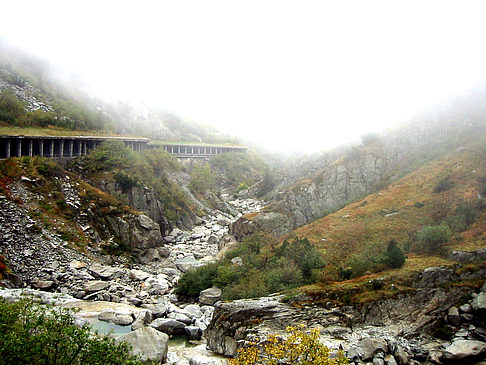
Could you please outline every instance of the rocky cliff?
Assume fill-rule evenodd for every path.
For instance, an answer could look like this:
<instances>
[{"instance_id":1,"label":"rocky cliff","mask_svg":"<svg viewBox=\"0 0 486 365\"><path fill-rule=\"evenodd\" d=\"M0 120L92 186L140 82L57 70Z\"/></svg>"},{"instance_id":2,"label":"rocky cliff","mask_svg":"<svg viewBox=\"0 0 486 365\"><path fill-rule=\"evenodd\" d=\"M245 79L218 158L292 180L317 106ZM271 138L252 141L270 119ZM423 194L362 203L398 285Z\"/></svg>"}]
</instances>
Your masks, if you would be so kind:
<instances>
[{"instance_id":1,"label":"rocky cliff","mask_svg":"<svg viewBox=\"0 0 486 365\"><path fill-rule=\"evenodd\" d=\"M322 159L318 165L318 172L315 172L275 193L272 202L258 214L245 217L236 222L232 227L232 232L239 240L256 231L264 231L276 236L280 236L296 228L311 222L350 203L382 188L397 180L405 174L418 168L428 161L441 156L484 134L485 130L484 123L470 120L444 123L441 118L440 122L423 125L416 123L379 137L368 144L346 149L340 154L329 153L335 160Z\"/></svg>"}]
</instances>

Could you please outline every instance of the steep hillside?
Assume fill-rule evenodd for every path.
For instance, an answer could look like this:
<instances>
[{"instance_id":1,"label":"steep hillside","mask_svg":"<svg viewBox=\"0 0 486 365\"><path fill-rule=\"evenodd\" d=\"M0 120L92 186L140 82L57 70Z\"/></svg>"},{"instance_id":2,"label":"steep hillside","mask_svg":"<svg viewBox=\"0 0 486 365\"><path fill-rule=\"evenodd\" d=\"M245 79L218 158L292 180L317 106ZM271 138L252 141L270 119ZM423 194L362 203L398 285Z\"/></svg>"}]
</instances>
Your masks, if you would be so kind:
<instances>
[{"instance_id":1,"label":"steep hillside","mask_svg":"<svg viewBox=\"0 0 486 365\"><path fill-rule=\"evenodd\" d=\"M104 193L82 180L75 175L64 170L58 165L43 158L25 158L0 161L0 201L2 205L2 217L0 227L2 234L2 254L7 261L10 269L20 277L22 282L29 283L35 279L39 280L48 275L47 265L57 260L65 263L66 259L94 259L103 254L117 254L122 263L131 257L135 258L144 250L162 245L163 239L159 226L148 217L111 196Z\"/></svg>"},{"instance_id":2,"label":"steep hillside","mask_svg":"<svg viewBox=\"0 0 486 365\"><path fill-rule=\"evenodd\" d=\"M421 255L432 252L417 238L419 232L426 226L434 226L447 223L451 231L451 238L441 246L441 250L432 250L435 255L443 255L452 250L472 251L486 246L486 227L484 223L483 200L479 198L484 192L484 178L486 174L486 165L484 158L486 151L486 139L483 135L478 141L472 142L427 164L385 188L299 229L292 232L289 236L305 237L322 251L328 265L327 271L331 278L337 279L344 269L351 269L354 275L361 275L367 271L379 268L374 259L384 252L389 241L393 239L400 243L405 250L410 251L408 265L411 267L420 266ZM474 214L474 219L464 222L463 214ZM424 262L428 266L434 258L427 258Z\"/></svg>"},{"instance_id":3,"label":"steep hillside","mask_svg":"<svg viewBox=\"0 0 486 365\"><path fill-rule=\"evenodd\" d=\"M264 211L255 216L243 218L235 224L233 231L238 240L256 231L262 231L279 236L321 217L386 186L408 173L422 166L428 162L474 140L486 132L486 108L484 103L486 92L481 89L471 95L452 101L431 114L424 113L412 122L382 135L363 136L363 143L358 146L337 149L321 155L319 159L310 159L298 166L291 166L292 172L286 183L280 183L272 194L274 198ZM295 175L296 170L303 176L298 180ZM284 170L281 175L286 175Z\"/></svg>"}]
</instances>

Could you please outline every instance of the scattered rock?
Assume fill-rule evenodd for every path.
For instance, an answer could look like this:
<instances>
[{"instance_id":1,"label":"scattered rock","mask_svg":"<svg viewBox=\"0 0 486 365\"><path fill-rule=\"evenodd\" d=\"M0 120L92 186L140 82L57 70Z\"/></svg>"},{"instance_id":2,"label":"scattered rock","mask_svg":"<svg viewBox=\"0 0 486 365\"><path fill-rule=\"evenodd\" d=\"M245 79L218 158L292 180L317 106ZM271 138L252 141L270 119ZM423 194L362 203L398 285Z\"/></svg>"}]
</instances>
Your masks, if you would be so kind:
<instances>
[{"instance_id":1,"label":"scattered rock","mask_svg":"<svg viewBox=\"0 0 486 365\"><path fill-rule=\"evenodd\" d=\"M87 263L76 260L72 260L69 264L70 268L73 269L77 269L75 270L81 269L87 267Z\"/></svg>"},{"instance_id":2,"label":"scattered rock","mask_svg":"<svg viewBox=\"0 0 486 365\"><path fill-rule=\"evenodd\" d=\"M226 362L222 360L216 360L212 358L202 355L195 355L190 359L189 364L190 365L224 365Z\"/></svg>"},{"instance_id":3,"label":"scattered rock","mask_svg":"<svg viewBox=\"0 0 486 365\"><path fill-rule=\"evenodd\" d=\"M112 280L120 277L126 273L122 269L114 267L107 266L103 266L99 264L93 264L88 269L91 274L97 278L99 278L103 280Z\"/></svg>"}]
</instances>

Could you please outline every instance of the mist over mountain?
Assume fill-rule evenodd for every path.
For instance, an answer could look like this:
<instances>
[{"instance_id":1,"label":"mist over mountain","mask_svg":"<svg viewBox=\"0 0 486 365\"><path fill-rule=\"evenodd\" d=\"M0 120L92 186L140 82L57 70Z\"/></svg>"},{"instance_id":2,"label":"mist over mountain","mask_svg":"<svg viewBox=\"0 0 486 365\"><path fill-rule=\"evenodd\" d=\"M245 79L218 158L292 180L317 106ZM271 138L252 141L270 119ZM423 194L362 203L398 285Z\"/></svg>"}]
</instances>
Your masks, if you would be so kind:
<instances>
[{"instance_id":1,"label":"mist over mountain","mask_svg":"<svg viewBox=\"0 0 486 365\"><path fill-rule=\"evenodd\" d=\"M479 82L474 87L441 93L424 97L424 109L414 115L392 107L412 90L365 104L374 79L372 73L356 88L340 79L335 92L298 95L308 103L339 112L331 122L312 126L313 110L280 104L290 85L308 86L295 75L286 75L285 67L263 60L274 83L281 86L278 97L269 94L268 84L248 74L248 103L239 99L233 111L222 104L239 97L193 99L210 88L213 75L204 73L195 90L181 80L174 91L190 93L195 106L188 105L186 111L215 109L245 132L243 138L222 133L218 128L179 115L167 106L169 89L148 98L118 100L114 95L97 97L81 78L63 68L0 40L0 236L0 298L0 311L14 317L0 333L0 359L18 359L20 347L32 359L48 357L60 323L20 336L29 325L13 302L30 310L43 310L21 300L26 293L42 302L80 309L70 315L106 330L107 326L119 332L108 334L133 345L132 351L158 363L213 365L252 365L276 356L279 362L355 364L458 364L484 360L486 351L486 84ZM127 69L112 87L149 74L142 70ZM133 140L110 138L119 135L148 137L155 143L136 149ZM390 117L383 131L370 122L370 109L377 106L376 118ZM186 78L197 75L210 60L202 59ZM222 59L219 64L230 76L241 70L231 70L232 64ZM290 343L281 336L288 328L300 341ZM39 333L47 344L35 347L29 340ZM114 360L97 362L116 363L128 357L128 349ZM293 130L295 141L285 139ZM225 86L238 80L228 77ZM426 92L416 85L418 95ZM348 125L348 117L358 118Z\"/></svg>"}]
</instances>

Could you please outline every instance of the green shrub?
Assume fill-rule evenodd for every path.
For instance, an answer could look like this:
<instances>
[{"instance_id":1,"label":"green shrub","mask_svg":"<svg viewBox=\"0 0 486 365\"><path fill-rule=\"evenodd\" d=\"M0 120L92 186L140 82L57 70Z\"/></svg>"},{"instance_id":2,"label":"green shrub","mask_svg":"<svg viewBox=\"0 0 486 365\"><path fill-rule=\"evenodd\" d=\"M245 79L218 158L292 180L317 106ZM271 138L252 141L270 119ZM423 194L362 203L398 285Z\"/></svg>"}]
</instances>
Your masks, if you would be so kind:
<instances>
[{"instance_id":1,"label":"green shrub","mask_svg":"<svg viewBox=\"0 0 486 365\"><path fill-rule=\"evenodd\" d=\"M198 297L200 292L204 290L213 286L213 283L218 273L218 263L212 263L193 269L186 272L182 275L179 281L175 292L179 295L192 297L194 298Z\"/></svg>"},{"instance_id":2,"label":"green shrub","mask_svg":"<svg viewBox=\"0 0 486 365\"><path fill-rule=\"evenodd\" d=\"M135 153L121 141L105 141L98 147L92 151L86 156L88 168L91 170L100 171L98 170L111 171L114 169L123 169L132 168L135 164Z\"/></svg>"},{"instance_id":3,"label":"green shrub","mask_svg":"<svg viewBox=\"0 0 486 365\"><path fill-rule=\"evenodd\" d=\"M8 303L1 299L0 304L0 362L4 364L135 364L142 363L129 354L130 346L125 343L116 343L114 339L107 336L92 335L89 325L80 326L75 324L75 319L69 311L62 309L56 309L39 305L25 300L13 303Z\"/></svg>"},{"instance_id":4,"label":"green shrub","mask_svg":"<svg viewBox=\"0 0 486 365\"><path fill-rule=\"evenodd\" d=\"M464 229L468 227L474 223L478 217L480 213L476 203L463 199L459 201L459 202L455 210L455 215L463 221L464 225Z\"/></svg>"},{"instance_id":5,"label":"green shrub","mask_svg":"<svg viewBox=\"0 0 486 365\"><path fill-rule=\"evenodd\" d=\"M441 225L427 226L423 227L418 233L416 237L421 244L421 248L427 251L436 251L442 244L447 243L451 236L451 230L447 224L442 223Z\"/></svg>"},{"instance_id":6,"label":"green shrub","mask_svg":"<svg viewBox=\"0 0 486 365\"><path fill-rule=\"evenodd\" d=\"M433 191L434 193L438 193L446 191L454 187L455 185L455 183L451 180L450 179L450 175L440 180L439 180L437 184L434 188Z\"/></svg>"},{"instance_id":7,"label":"green shrub","mask_svg":"<svg viewBox=\"0 0 486 365\"><path fill-rule=\"evenodd\" d=\"M32 112L28 113L27 120L26 124L34 126L46 127L50 124L55 124L55 122L57 118L55 114L51 112L46 112L40 109L39 109Z\"/></svg>"},{"instance_id":8,"label":"green shrub","mask_svg":"<svg viewBox=\"0 0 486 365\"><path fill-rule=\"evenodd\" d=\"M395 240L392 239L389 243L385 254L385 262L388 267L393 268L399 268L403 266L406 260L406 256L397 244Z\"/></svg>"},{"instance_id":9,"label":"green shrub","mask_svg":"<svg viewBox=\"0 0 486 365\"><path fill-rule=\"evenodd\" d=\"M222 296L222 300L233 300L243 298L254 298L264 296L270 294L270 292L266 284L266 280L263 280L264 274L259 270L254 268L245 273L245 275L241 277L239 281L235 283L224 288Z\"/></svg>"},{"instance_id":10,"label":"green shrub","mask_svg":"<svg viewBox=\"0 0 486 365\"><path fill-rule=\"evenodd\" d=\"M234 152L221 154L215 156L210 160L211 168L219 177L223 184L236 188L243 184L249 187L264 177L265 164L257 154L248 151L247 153Z\"/></svg>"},{"instance_id":11,"label":"green shrub","mask_svg":"<svg viewBox=\"0 0 486 365\"><path fill-rule=\"evenodd\" d=\"M425 204L421 202L418 201L414 203L414 207L416 208L420 208L419 209L425 206Z\"/></svg>"},{"instance_id":12,"label":"green shrub","mask_svg":"<svg viewBox=\"0 0 486 365\"><path fill-rule=\"evenodd\" d=\"M139 183L137 178L126 174L121 172L120 172L113 174L113 178L118 185L119 185L122 190L122 192L126 193L132 188L138 185Z\"/></svg>"},{"instance_id":13,"label":"green shrub","mask_svg":"<svg viewBox=\"0 0 486 365\"><path fill-rule=\"evenodd\" d=\"M283 262L281 266L272 269L267 272L265 276L265 280L268 288L270 292L277 292L288 289L297 287L303 284L303 280L302 273L300 269L297 265L291 263Z\"/></svg>"},{"instance_id":14,"label":"green shrub","mask_svg":"<svg viewBox=\"0 0 486 365\"><path fill-rule=\"evenodd\" d=\"M220 288L223 288L236 282L238 282L242 275L244 275L244 269L238 266L230 265L222 265L218 267L216 276L213 281L213 285Z\"/></svg>"}]
</instances>

